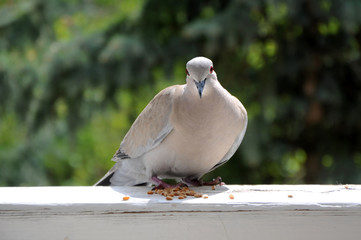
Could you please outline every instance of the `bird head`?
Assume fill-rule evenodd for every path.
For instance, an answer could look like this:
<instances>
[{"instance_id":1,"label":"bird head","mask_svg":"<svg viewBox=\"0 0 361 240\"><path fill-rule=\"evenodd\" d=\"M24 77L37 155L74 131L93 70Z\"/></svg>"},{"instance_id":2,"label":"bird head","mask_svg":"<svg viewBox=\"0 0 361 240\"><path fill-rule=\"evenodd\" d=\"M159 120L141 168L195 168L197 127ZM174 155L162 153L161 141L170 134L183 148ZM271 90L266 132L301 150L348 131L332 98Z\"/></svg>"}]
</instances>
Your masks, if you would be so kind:
<instances>
[{"instance_id":1,"label":"bird head","mask_svg":"<svg viewBox=\"0 0 361 240\"><path fill-rule=\"evenodd\" d=\"M210 59L203 57L196 57L187 62L186 66L187 82L188 84L192 84L194 83L200 97L201 99L207 81L210 81L216 79L216 74L213 67L213 63Z\"/></svg>"}]
</instances>

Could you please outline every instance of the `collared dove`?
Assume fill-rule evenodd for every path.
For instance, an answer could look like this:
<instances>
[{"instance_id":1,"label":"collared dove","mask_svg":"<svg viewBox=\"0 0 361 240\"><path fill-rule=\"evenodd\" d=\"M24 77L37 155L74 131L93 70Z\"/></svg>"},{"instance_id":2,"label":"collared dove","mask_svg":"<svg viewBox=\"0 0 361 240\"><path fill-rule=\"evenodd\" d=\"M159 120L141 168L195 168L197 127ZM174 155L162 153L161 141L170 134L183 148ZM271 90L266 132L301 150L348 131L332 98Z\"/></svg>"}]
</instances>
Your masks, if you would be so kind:
<instances>
[{"instance_id":1,"label":"collared dove","mask_svg":"<svg viewBox=\"0 0 361 240\"><path fill-rule=\"evenodd\" d=\"M186 84L171 86L163 90L155 96L140 114L133 124L121 143L119 148L113 157L115 164L109 171L96 185L128 186L154 183L161 187L168 186L160 179L167 178L180 179L187 184L196 185L202 183L200 179L203 175L218 167L228 161L236 151L241 143L245 134L247 126L247 112L239 100L222 87L217 78L212 61L204 57L197 57L190 60L186 65Z\"/></svg>"}]
</instances>

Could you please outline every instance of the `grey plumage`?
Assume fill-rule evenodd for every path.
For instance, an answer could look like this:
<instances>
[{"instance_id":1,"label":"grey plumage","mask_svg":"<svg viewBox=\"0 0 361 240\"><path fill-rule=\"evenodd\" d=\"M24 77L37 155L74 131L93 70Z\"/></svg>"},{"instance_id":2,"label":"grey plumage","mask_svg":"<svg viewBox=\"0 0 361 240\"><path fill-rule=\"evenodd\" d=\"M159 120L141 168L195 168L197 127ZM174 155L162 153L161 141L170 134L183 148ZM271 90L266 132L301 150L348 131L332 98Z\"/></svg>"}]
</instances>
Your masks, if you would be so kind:
<instances>
[{"instance_id":1,"label":"grey plumage","mask_svg":"<svg viewBox=\"0 0 361 240\"><path fill-rule=\"evenodd\" d=\"M247 113L241 102L222 87L218 80L211 60L203 57L195 57L186 64L187 72L186 84L168 87L156 95L137 118L124 138L113 158L116 164L96 185L135 185L145 183L152 183L152 177L167 178L177 178L198 179L206 173L223 164L231 158L241 143L247 127Z\"/></svg>"}]
</instances>

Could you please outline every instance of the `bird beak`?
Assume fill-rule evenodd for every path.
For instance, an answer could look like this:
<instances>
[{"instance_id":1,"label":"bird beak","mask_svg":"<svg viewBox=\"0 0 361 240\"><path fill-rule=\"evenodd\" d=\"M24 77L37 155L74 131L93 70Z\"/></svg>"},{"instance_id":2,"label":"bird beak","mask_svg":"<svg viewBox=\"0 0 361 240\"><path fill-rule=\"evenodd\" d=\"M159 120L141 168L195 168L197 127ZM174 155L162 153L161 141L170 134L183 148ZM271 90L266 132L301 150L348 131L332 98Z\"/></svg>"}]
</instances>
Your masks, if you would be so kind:
<instances>
[{"instance_id":1,"label":"bird beak","mask_svg":"<svg viewBox=\"0 0 361 240\"><path fill-rule=\"evenodd\" d=\"M194 79L194 82L197 88L200 98L202 98L202 95L204 88L206 80L205 78L203 81L195 81Z\"/></svg>"}]
</instances>

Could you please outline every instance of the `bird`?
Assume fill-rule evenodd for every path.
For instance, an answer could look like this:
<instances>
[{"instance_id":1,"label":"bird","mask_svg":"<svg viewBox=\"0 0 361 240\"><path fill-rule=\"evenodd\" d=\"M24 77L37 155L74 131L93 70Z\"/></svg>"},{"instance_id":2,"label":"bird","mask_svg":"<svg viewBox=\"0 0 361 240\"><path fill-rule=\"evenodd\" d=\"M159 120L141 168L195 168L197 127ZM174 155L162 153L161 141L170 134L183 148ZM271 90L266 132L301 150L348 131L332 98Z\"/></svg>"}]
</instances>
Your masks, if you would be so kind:
<instances>
[{"instance_id":1,"label":"bird","mask_svg":"<svg viewBox=\"0 0 361 240\"><path fill-rule=\"evenodd\" d=\"M239 147L245 135L248 122L247 111L240 101L226 90L219 82L211 60L205 57L200 56L189 60L186 64L186 83L182 85L176 85L165 88L155 96L138 116L123 139L112 159L116 163L94 186L123 186L154 185L159 188L173 187L164 181L164 179L173 179L187 185L197 186L207 184L200 178L205 174L226 163L234 154ZM210 183L221 180L217 178Z\"/></svg>"}]
</instances>

